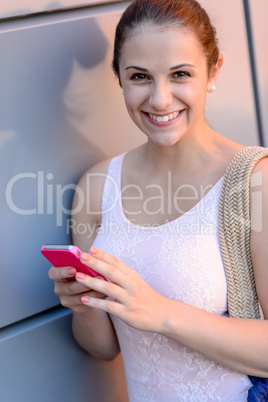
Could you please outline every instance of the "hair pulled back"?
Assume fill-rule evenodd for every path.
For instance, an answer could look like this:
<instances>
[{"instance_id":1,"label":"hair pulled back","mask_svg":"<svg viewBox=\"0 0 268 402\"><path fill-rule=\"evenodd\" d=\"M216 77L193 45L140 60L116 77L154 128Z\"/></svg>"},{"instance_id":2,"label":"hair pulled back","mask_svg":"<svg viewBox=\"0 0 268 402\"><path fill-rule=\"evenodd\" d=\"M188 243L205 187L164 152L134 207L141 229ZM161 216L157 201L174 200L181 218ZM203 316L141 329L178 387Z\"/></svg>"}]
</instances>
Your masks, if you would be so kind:
<instances>
[{"instance_id":1,"label":"hair pulled back","mask_svg":"<svg viewBox=\"0 0 268 402\"><path fill-rule=\"evenodd\" d=\"M195 34L201 45L207 60L208 74L217 63L219 55L219 51L216 36L216 32L206 12L196 0L134 0L124 12L116 28L114 44L114 55L112 65L115 74L120 80L119 71L119 63L123 45L130 35L132 30L146 23L156 26L171 27L185 27L189 29Z\"/></svg>"}]
</instances>

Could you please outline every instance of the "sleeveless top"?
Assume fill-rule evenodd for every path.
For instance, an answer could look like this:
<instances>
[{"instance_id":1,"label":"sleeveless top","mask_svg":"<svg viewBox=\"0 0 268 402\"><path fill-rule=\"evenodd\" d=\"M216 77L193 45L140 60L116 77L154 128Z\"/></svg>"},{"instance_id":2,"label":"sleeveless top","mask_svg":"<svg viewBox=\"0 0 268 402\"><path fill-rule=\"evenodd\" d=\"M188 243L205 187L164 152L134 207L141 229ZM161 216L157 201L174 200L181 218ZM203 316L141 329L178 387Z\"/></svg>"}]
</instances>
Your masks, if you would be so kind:
<instances>
[{"instance_id":1,"label":"sleeveless top","mask_svg":"<svg viewBox=\"0 0 268 402\"><path fill-rule=\"evenodd\" d=\"M218 315L228 316L227 305L227 285L218 242L218 206L223 177L219 180L205 196L190 210L171 222L162 225L148 226L135 225L124 215L121 198L121 171L124 153L111 160L105 181L102 200L102 221L93 245L113 255L137 271L142 278L155 290L167 298L177 300ZM150 402L162 402L185 401L189 402L222 401L246 401L248 390L252 385L248 377L223 366L163 335L134 329L115 316L110 315L120 344L126 375L129 401Z\"/></svg>"}]
</instances>

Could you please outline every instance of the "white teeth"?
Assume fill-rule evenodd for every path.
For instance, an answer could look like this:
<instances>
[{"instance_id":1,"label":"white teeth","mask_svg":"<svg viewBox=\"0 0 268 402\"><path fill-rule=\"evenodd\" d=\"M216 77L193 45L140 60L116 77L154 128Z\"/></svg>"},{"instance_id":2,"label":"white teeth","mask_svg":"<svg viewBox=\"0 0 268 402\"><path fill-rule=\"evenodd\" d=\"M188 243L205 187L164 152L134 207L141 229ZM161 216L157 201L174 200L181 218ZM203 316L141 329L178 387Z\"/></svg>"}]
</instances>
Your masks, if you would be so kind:
<instances>
[{"instance_id":1,"label":"white teeth","mask_svg":"<svg viewBox=\"0 0 268 402\"><path fill-rule=\"evenodd\" d=\"M163 116L156 115L149 113L150 118L151 118L156 121L159 122L167 122L174 119L178 116L179 112L179 111L175 112L174 112L167 115Z\"/></svg>"}]
</instances>

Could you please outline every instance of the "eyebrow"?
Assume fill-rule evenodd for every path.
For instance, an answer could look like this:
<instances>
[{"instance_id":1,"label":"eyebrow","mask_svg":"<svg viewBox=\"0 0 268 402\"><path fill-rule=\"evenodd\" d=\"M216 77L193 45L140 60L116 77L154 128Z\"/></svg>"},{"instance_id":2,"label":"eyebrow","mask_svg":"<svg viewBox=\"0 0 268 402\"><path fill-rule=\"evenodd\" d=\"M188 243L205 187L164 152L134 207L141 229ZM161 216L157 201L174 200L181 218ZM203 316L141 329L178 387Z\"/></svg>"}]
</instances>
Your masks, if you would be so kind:
<instances>
[{"instance_id":1,"label":"eyebrow","mask_svg":"<svg viewBox=\"0 0 268 402\"><path fill-rule=\"evenodd\" d=\"M184 64L180 64L170 68L169 70L171 71L179 69L185 67L194 67L194 65L186 63L182 63Z\"/></svg>"},{"instance_id":2,"label":"eyebrow","mask_svg":"<svg viewBox=\"0 0 268 402\"><path fill-rule=\"evenodd\" d=\"M182 64L177 65L170 68L169 71L171 71L179 69L185 67L194 67L194 65L186 63L182 63ZM130 69L132 68L143 72L147 72L149 71L145 68L137 66L129 66L124 69L126 70Z\"/></svg>"},{"instance_id":3,"label":"eyebrow","mask_svg":"<svg viewBox=\"0 0 268 402\"><path fill-rule=\"evenodd\" d=\"M148 72L148 70L144 68L137 66L129 66L124 69L126 70L131 69L132 68L140 71L147 72Z\"/></svg>"}]
</instances>

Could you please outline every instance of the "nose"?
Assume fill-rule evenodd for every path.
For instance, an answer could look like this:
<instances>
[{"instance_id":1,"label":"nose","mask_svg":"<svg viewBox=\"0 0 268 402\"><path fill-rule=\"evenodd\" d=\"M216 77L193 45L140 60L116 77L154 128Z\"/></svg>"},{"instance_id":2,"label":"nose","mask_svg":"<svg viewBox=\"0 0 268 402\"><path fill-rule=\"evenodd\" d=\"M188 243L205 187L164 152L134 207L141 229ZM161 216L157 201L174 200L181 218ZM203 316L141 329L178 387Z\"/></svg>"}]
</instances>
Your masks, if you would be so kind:
<instances>
[{"instance_id":1,"label":"nose","mask_svg":"<svg viewBox=\"0 0 268 402\"><path fill-rule=\"evenodd\" d=\"M158 83L153 83L151 87L151 92L149 102L150 105L154 110L159 111L166 110L172 104L173 98L171 91L168 84L165 82L162 82Z\"/></svg>"}]
</instances>

